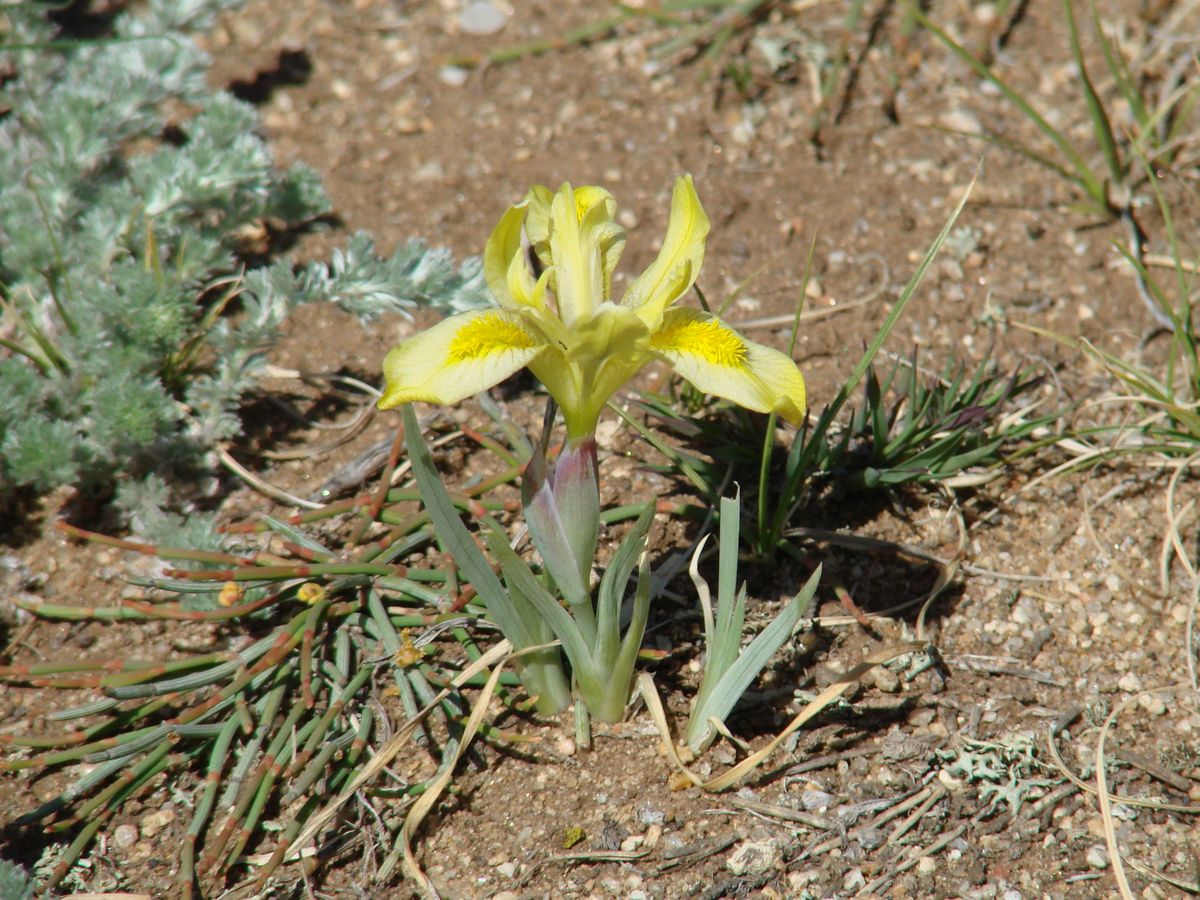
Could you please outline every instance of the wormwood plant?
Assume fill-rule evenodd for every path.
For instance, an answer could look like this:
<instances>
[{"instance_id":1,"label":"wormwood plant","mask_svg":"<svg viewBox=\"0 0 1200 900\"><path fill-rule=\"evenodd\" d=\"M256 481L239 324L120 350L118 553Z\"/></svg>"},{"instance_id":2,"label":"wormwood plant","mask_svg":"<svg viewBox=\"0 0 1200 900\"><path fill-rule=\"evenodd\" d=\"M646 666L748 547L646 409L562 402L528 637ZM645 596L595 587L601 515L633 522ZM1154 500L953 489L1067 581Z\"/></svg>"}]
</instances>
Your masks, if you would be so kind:
<instances>
[{"instance_id":1,"label":"wormwood plant","mask_svg":"<svg viewBox=\"0 0 1200 900\"><path fill-rule=\"evenodd\" d=\"M5 900L29 900L33 895L33 886L28 875L23 868L6 860L0 859L0 899Z\"/></svg>"},{"instance_id":2,"label":"wormwood plant","mask_svg":"<svg viewBox=\"0 0 1200 900\"><path fill-rule=\"evenodd\" d=\"M10 70L0 91L0 304L0 496L23 486L40 491L69 483L106 495L118 475L136 480L152 472L194 477L212 470L211 448L239 432L238 410L286 313L298 303L330 299L364 318L425 303L456 311L480 302L482 282L476 265L456 271L445 253L411 241L387 261L376 258L369 238L358 236L330 263L295 272L289 262L245 272L247 261L263 253L281 230L310 223L329 208L316 174L304 166L277 172L251 106L205 86L206 59L186 34L207 25L227 0L155 0L114 18L109 35L83 42L60 34L43 4L5 5L0 56ZM153 489L130 492L143 498L162 493Z\"/></svg>"}]
</instances>

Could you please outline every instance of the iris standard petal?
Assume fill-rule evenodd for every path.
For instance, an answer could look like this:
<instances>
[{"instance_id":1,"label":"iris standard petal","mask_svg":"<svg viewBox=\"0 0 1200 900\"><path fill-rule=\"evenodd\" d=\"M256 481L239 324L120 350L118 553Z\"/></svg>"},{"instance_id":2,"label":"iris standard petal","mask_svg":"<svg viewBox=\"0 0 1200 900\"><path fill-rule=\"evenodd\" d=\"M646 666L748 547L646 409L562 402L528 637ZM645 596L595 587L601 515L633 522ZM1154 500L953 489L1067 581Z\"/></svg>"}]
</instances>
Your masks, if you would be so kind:
<instances>
[{"instance_id":1,"label":"iris standard petal","mask_svg":"<svg viewBox=\"0 0 1200 900\"><path fill-rule=\"evenodd\" d=\"M603 298L603 268L596 247L585 244L575 193L569 184L564 183L552 200L549 230L549 243L553 269L552 282L560 318L568 328L590 316L595 307Z\"/></svg>"},{"instance_id":2,"label":"iris standard petal","mask_svg":"<svg viewBox=\"0 0 1200 900\"><path fill-rule=\"evenodd\" d=\"M601 295L595 302L610 299L612 276L626 243L626 230L615 221L617 206L615 200L607 190L593 186L582 186L574 191L577 213L580 224L580 239L586 259L593 260L598 254L601 264Z\"/></svg>"},{"instance_id":3,"label":"iris standard petal","mask_svg":"<svg viewBox=\"0 0 1200 900\"><path fill-rule=\"evenodd\" d=\"M551 207L555 193L545 186L537 185L531 188L523 202L526 210L524 222L525 232L531 246L543 267L549 267L553 265L550 255L549 239Z\"/></svg>"},{"instance_id":4,"label":"iris standard petal","mask_svg":"<svg viewBox=\"0 0 1200 900\"><path fill-rule=\"evenodd\" d=\"M793 360L782 352L747 340L715 316L685 307L666 310L660 329L651 336L651 349L698 389L760 412L775 412L794 424L802 423L807 405L804 380Z\"/></svg>"},{"instance_id":5,"label":"iris standard petal","mask_svg":"<svg viewBox=\"0 0 1200 900\"><path fill-rule=\"evenodd\" d=\"M666 308L690 288L698 276L704 258L705 242L711 224L698 199L691 175L677 177L672 194L672 207L664 243L655 262L630 284L621 301L623 305L636 310L651 329L656 329Z\"/></svg>"},{"instance_id":6,"label":"iris standard petal","mask_svg":"<svg viewBox=\"0 0 1200 900\"><path fill-rule=\"evenodd\" d=\"M600 414L609 398L655 356L650 351L648 330L635 312L610 302L600 304L594 314L568 331L565 345L547 351L530 367L560 404L570 437L580 437L593 432Z\"/></svg>"},{"instance_id":7,"label":"iris standard petal","mask_svg":"<svg viewBox=\"0 0 1200 900\"><path fill-rule=\"evenodd\" d=\"M525 261L521 239L522 227L526 211L522 204L508 209L491 233L486 244L483 258L485 279L493 296L502 307L511 309L544 304L544 300L535 296L535 282Z\"/></svg>"},{"instance_id":8,"label":"iris standard petal","mask_svg":"<svg viewBox=\"0 0 1200 900\"><path fill-rule=\"evenodd\" d=\"M531 362L546 346L545 337L518 314L494 309L468 312L450 317L400 343L387 354L384 360L385 387L378 405L383 410L408 402L419 401L442 404L452 404L495 385Z\"/></svg>"}]
</instances>

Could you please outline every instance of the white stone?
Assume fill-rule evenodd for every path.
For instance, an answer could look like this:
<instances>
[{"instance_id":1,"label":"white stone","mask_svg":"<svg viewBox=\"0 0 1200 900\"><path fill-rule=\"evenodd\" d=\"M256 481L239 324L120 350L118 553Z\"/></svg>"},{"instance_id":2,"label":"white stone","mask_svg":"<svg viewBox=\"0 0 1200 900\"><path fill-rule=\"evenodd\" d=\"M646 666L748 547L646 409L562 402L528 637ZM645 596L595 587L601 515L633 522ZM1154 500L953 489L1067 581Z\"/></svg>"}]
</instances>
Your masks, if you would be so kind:
<instances>
[{"instance_id":1,"label":"white stone","mask_svg":"<svg viewBox=\"0 0 1200 900\"><path fill-rule=\"evenodd\" d=\"M504 11L483 0L478 0L469 4L458 16L458 26L464 33L476 36L486 36L498 33L507 25L508 18Z\"/></svg>"},{"instance_id":2,"label":"white stone","mask_svg":"<svg viewBox=\"0 0 1200 900\"><path fill-rule=\"evenodd\" d=\"M1130 693L1136 693L1142 691L1143 687L1142 682L1136 673L1128 672L1118 680L1117 685L1120 690Z\"/></svg>"},{"instance_id":3,"label":"white stone","mask_svg":"<svg viewBox=\"0 0 1200 900\"><path fill-rule=\"evenodd\" d=\"M1092 869L1102 870L1107 868L1109 864L1109 858L1106 846L1097 844L1089 848L1086 854L1086 862Z\"/></svg>"},{"instance_id":4,"label":"white stone","mask_svg":"<svg viewBox=\"0 0 1200 900\"><path fill-rule=\"evenodd\" d=\"M456 87L461 86L466 82L469 75L468 70L462 67L456 66L444 66L439 70L438 77L445 84Z\"/></svg>"},{"instance_id":5,"label":"white stone","mask_svg":"<svg viewBox=\"0 0 1200 900\"><path fill-rule=\"evenodd\" d=\"M748 840L739 845L726 860L725 867L736 876L762 874L774 868L782 859L781 849L778 844L771 840L757 841Z\"/></svg>"}]
</instances>

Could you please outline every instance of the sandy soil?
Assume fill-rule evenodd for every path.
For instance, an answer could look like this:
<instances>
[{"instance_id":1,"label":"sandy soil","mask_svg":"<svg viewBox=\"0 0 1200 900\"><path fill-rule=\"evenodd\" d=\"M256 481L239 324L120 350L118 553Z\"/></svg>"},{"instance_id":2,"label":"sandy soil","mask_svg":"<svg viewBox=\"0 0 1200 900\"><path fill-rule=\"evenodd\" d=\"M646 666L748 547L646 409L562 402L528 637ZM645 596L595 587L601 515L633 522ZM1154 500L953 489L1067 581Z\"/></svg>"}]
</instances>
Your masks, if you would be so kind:
<instances>
[{"instance_id":1,"label":"sandy soil","mask_svg":"<svg viewBox=\"0 0 1200 900\"><path fill-rule=\"evenodd\" d=\"M664 229L673 176L690 171L714 226L700 286L757 340L784 347L789 327L752 324L796 309L810 245L815 267L796 351L816 411L836 392L983 160L955 248L942 255L887 346L902 356L917 347L929 369L990 358L1006 370L1026 363L1047 373L1041 400L1074 410L1059 425L1121 415L1090 402L1113 393L1111 381L1074 351L1017 326L1090 337L1118 355L1161 353L1138 343L1152 324L1114 247L1122 229L1082 212L1068 183L1017 155L946 131L980 128L1041 148L1043 137L929 36L903 37L898 6L869 4L863 23L847 32L841 3L777 2L709 62L693 49L659 52L676 31L637 19L584 43L500 64L454 69L450 61L568 32L606 15L596 4L531 2L505 7L501 31L484 37L464 31L460 1L304 0L288 5L252 0L207 37L215 81L255 100L280 162L306 161L324 176L342 227L304 238L299 253L321 259L356 229L375 235L383 252L412 235L452 249L459 258L478 253L498 216L533 184L604 184L618 197L630 235L622 272L637 272L651 260ZM927 622L945 667L916 674L883 670L869 676L848 705L823 715L738 792L671 791L670 770L645 711L598 733L592 752L570 747L570 723L498 719L531 740L516 750L482 749L423 828L419 860L444 897L847 897L1092 898L1118 895L1092 775L1106 715L1110 789L1122 797L1168 802L1176 811L1118 802L1113 821L1135 897L1183 895L1159 876L1195 886L1199 844L1190 810L1200 803L1200 713L1187 683L1186 625L1194 597L1180 566L1165 587L1160 574L1169 470L1131 463L1042 479L1067 453L1049 447L978 490L909 490L885 501L834 492L830 503L808 507L798 525L892 541L869 551L834 540L806 541L806 553L827 568L819 600L824 625L789 647L730 724L738 736L761 745L800 708L795 692L819 689L873 650L914 636L915 610L860 625L831 591L843 583L867 614L924 595L940 566L895 551L896 542L948 560L966 527L964 562ZM932 14L974 47L998 46L997 69L1086 147L1087 121L1058 4L1029 3L1010 21L992 4L933 3ZM188 781L144 794L107 827L75 887L171 897ZM122 594L126 554L69 542L49 528L65 496L54 496L8 552L5 589L86 605L114 604ZM410 325L390 320L367 330L334 309L304 310L271 361L378 381L379 359ZM179 628L38 622L22 633L15 660L87 652L164 656L179 651ZM663 604L647 641L666 656L655 672L672 710L685 710L701 654L696 617L679 604ZM313 873L283 868L271 896L406 897L411 883L372 884L359 846ZM271 483L306 496L364 447L389 435L398 420L383 415L331 454L272 465L245 448L245 461ZM650 492L686 496L685 485L639 468L650 451L626 429L613 429L603 457L606 503ZM784 564L746 568L754 625L797 589L808 570ZM849 61L824 122L814 133L815 87L804 60L845 43ZM3 731L33 727L59 698L6 685L0 691ZM60 780L7 775L3 821L57 792ZM1101 11L1133 46L1153 29L1139 3L1115 2ZM272 507L263 497L241 488L223 501L229 519ZM656 552L687 547L688 528L659 525ZM1170 182L1185 222L1196 180L1194 170ZM540 399L520 390L508 401L523 421L537 422ZM715 773L742 754L721 743L697 764ZM282 447L322 442L321 433L298 428L280 438ZM1195 546L1195 519L1179 520L1185 547ZM1052 758L1051 745L1083 783L1074 786ZM1184 478L1174 507L1195 499L1195 484ZM167 809L169 823L147 830L145 816ZM797 812L826 819L828 831L797 821ZM129 843L115 839L123 824L141 826ZM567 851L566 830L578 827L584 839ZM643 385L660 388L668 376L655 371ZM9 849L30 838L8 829ZM471 403L456 416L479 419Z\"/></svg>"}]
</instances>

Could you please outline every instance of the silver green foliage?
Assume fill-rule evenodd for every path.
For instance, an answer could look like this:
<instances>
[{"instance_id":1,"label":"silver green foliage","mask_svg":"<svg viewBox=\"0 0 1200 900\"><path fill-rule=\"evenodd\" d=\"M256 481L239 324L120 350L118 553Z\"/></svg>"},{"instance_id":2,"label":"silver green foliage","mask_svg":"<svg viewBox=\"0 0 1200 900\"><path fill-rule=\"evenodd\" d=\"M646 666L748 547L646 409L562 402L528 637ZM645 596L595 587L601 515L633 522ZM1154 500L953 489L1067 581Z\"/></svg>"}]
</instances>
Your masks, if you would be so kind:
<instances>
[{"instance_id":1,"label":"silver green foliage","mask_svg":"<svg viewBox=\"0 0 1200 900\"><path fill-rule=\"evenodd\" d=\"M943 767L950 776L978 785L981 796L994 811L1004 807L1015 816L1025 803L1043 796L1051 788L1061 783L1051 768L1039 758L1035 739L1028 733L1015 733L990 741L966 738L958 748L937 751L937 756L947 764Z\"/></svg>"},{"instance_id":2,"label":"silver green foliage","mask_svg":"<svg viewBox=\"0 0 1200 900\"><path fill-rule=\"evenodd\" d=\"M26 900L33 897L33 885L29 876L25 869L18 865L0 858L0 900Z\"/></svg>"},{"instance_id":3,"label":"silver green foliage","mask_svg":"<svg viewBox=\"0 0 1200 900\"><path fill-rule=\"evenodd\" d=\"M280 172L258 130L255 108L206 85L207 60L186 32L206 26L231 0L151 0L117 16L105 37L85 41L62 36L40 3L4 6L0 58L13 74L0 89L0 175L0 497L23 485L41 491L68 484L108 494L113 484L157 472L172 480L205 478L213 469L212 447L240 432L239 411L288 312L301 302L332 301L365 319L426 304L452 312L483 304L486 291L477 261L457 268L447 253L411 240L387 260L376 256L370 237L357 235L330 262L296 270L288 259L246 272L249 232L312 225L330 208L318 176L304 165Z\"/></svg>"}]
</instances>

